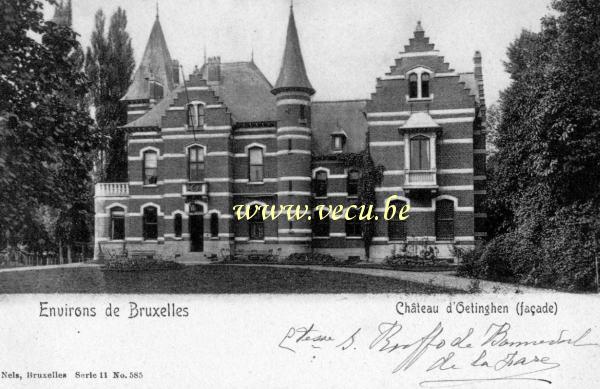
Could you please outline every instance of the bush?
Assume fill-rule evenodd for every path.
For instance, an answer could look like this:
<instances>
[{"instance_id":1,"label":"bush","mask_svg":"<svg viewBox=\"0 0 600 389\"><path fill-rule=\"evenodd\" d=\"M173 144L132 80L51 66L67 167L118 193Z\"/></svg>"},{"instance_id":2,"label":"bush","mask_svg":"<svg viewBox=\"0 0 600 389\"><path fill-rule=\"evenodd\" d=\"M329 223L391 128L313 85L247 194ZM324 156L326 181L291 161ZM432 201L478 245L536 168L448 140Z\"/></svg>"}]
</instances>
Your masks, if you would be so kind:
<instances>
[{"instance_id":1,"label":"bush","mask_svg":"<svg viewBox=\"0 0 600 389\"><path fill-rule=\"evenodd\" d=\"M284 261L284 263L293 264L313 265L336 266L341 266L354 264L360 261L360 259L354 258L345 260L341 260L332 256L333 255L322 253L294 253L287 257Z\"/></svg>"},{"instance_id":2,"label":"bush","mask_svg":"<svg viewBox=\"0 0 600 389\"><path fill-rule=\"evenodd\" d=\"M109 260L103 265L102 270L107 271L127 272L136 271L145 271L168 270L177 270L183 268L184 265L176 262L163 260L147 259L142 260L134 259L122 259L120 260Z\"/></svg>"}]
</instances>

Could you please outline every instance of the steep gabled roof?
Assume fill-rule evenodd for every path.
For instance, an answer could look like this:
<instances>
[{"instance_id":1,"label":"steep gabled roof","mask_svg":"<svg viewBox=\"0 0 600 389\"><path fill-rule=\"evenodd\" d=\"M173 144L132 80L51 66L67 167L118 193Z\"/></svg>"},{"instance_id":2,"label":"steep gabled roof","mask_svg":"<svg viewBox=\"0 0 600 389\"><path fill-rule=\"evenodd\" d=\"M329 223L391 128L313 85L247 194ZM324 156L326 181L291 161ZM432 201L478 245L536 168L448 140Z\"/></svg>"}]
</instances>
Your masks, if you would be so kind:
<instances>
[{"instance_id":1,"label":"steep gabled roof","mask_svg":"<svg viewBox=\"0 0 600 389\"><path fill-rule=\"evenodd\" d=\"M172 71L172 61L164 36L158 16L157 17L151 31L142 59L133 77L133 81L124 97L120 100L126 101L137 100L142 100L150 98L148 79L152 78L163 86L165 93L173 89L174 85Z\"/></svg>"},{"instance_id":2,"label":"steep gabled roof","mask_svg":"<svg viewBox=\"0 0 600 389\"><path fill-rule=\"evenodd\" d=\"M285 48L282 63L277 81L272 93L276 93L283 90L290 89L299 89L307 92L312 95L315 92L308 78L305 67L302 55L292 7L290 7L290 11Z\"/></svg>"},{"instance_id":3,"label":"steep gabled roof","mask_svg":"<svg viewBox=\"0 0 600 389\"><path fill-rule=\"evenodd\" d=\"M312 148L313 154L321 156L333 153L331 135L343 133L346 137L345 151L350 152L360 152L366 148L367 121L364 114L366 104L366 100L347 100L345 101L329 101L313 102L311 106Z\"/></svg>"},{"instance_id":4,"label":"steep gabled roof","mask_svg":"<svg viewBox=\"0 0 600 389\"><path fill-rule=\"evenodd\" d=\"M220 81L219 85L213 86L215 92L225 104L231 113L233 118L237 122L275 121L277 119L276 112L276 99L271 93L272 86L257 66L252 62L220 63Z\"/></svg>"},{"instance_id":5,"label":"steep gabled roof","mask_svg":"<svg viewBox=\"0 0 600 389\"><path fill-rule=\"evenodd\" d=\"M166 114L167 110L177 96L178 93L184 90L182 84L172 91L168 92L160 102L159 102L147 112L143 115L135 120L123 126L123 128L157 127L161 128L161 118Z\"/></svg>"}]
</instances>

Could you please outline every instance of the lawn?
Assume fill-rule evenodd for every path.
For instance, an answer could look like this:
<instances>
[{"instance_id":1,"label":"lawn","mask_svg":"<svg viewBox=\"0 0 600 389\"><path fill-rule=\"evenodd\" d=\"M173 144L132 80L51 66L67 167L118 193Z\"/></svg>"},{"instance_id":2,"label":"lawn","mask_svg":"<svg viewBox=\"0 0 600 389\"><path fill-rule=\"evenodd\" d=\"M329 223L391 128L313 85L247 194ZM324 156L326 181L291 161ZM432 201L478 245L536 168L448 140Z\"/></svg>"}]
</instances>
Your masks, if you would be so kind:
<instances>
[{"instance_id":1,"label":"lawn","mask_svg":"<svg viewBox=\"0 0 600 389\"><path fill-rule=\"evenodd\" d=\"M437 286L381 277L296 268L252 267L229 265L196 265L177 270L133 272L105 272L97 267L65 268L8 272L0 272L0 293L194 293L427 293L457 293L458 291Z\"/></svg>"}]
</instances>

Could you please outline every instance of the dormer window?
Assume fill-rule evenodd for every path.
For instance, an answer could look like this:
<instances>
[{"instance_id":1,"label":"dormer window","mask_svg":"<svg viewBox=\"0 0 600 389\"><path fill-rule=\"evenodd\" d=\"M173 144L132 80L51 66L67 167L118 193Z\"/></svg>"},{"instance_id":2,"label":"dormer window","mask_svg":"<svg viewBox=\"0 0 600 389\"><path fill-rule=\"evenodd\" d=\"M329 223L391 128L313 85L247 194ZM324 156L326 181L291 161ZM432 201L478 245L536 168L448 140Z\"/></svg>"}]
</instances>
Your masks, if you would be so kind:
<instances>
[{"instance_id":1,"label":"dormer window","mask_svg":"<svg viewBox=\"0 0 600 389\"><path fill-rule=\"evenodd\" d=\"M345 145L346 138L343 134L339 133L337 134L333 134L332 137L332 150L338 152L344 151L343 150Z\"/></svg>"},{"instance_id":2,"label":"dormer window","mask_svg":"<svg viewBox=\"0 0 600 389\"><path fill-rule=\"evenodd\" d=\"M204 103L200 102L192 102L187 105L187 123L188 127L197 128L203 127L205 123L205 116Z\"/></svg>"},{"instance_id":3,"label":"dormer window","mask_svg":"<svg viewBox=\"0 0 600 389\"><path fill-rule=\"evenodd\" d=\"M430 92L430 83L432 75L431 75L430 71L424 68L413 69L407 76L408 82L408 93L407 98L416 100L421 99L430 99L434 97Z\"/></svg>"}]
</instances>

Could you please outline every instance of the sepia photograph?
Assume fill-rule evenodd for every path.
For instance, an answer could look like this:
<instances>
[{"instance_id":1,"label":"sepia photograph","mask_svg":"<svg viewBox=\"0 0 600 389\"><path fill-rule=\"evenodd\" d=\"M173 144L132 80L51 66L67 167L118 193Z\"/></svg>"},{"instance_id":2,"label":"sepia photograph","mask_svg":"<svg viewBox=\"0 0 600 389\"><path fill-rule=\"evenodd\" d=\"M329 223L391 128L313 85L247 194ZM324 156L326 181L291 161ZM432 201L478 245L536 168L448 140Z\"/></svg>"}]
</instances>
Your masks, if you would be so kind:
<instances>
[{"instance_id":1,"label":"sepia photograph","mask_svg":"<svg viewBox=\"0 0 600 389\"><path fill-rule=\"evenodd\" d=\"M212 329L228 329L227 348L241 339L228 313L236 311L260 337L276 334L260 352L241 347L235 361L246 361L253 354L264 369L280 355L296 359L304 346L311 364L322 349L355 350L370 318L384 311L396 318L377 324L367 346L381 353L363 363L375 364L382 355L403 350L405 359L390 374L408 371L427 349L457 348L431 359L412 387L492 388L514 383L518 388L572 387L557 371L571 371L582 388L600 379L593 369L580 373L600 352L598 296L600 283L600 2L589 0L455 0L351 0L0 0L0 316L24 319L40 333L65 325L80 333L86 325L113 319L99 334L140 330L133 338L123 337L121 351L133 352L135 336L147 339L172 331L182 346L186 328L199 320ZM325 381L291 381L290 363L278 370L279 384L266 385L265 374L246 381L247 370L218 382L178 377L147 378L158 359L156 355L136 371L14 371L0 358L0 387L86 387L110 382L109 387L217 387L371 387L396 387L400 381L361 375L349 383L326 373ZM312 314L345 325L338 337L296 319ZM418 330L420 324L434 329L416 342L396 338L411 325ZM454 375L462 349L471 349L470 342L477 343L477 355L465 359L470 371ZM326 314L340 305L361 318L360 325ZM553 359L568 347L578 365L568 369ZM174 355L165 340L156 340L166 355ZM493 348L501 348L507 356L492 361ZM0 339L10 339L9 326L3 326ZM349 369L337 359L331 371ZM530 338L541 327L551 333ZM104 357L109 346L97 346Z\"/></svg>"}]
</instances>

